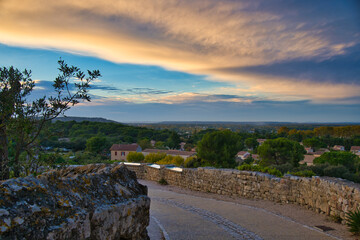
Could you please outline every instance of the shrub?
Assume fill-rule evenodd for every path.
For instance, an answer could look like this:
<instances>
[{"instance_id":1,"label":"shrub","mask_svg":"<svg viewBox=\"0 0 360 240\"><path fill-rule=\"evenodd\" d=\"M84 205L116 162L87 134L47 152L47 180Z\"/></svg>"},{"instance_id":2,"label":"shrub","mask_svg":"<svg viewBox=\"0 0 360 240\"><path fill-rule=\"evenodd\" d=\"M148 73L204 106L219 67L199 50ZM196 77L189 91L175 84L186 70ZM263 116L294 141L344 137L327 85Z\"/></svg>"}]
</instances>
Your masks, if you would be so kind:
<instances>
[{"instance_id":1,"label":"shrub","mask_svg":"<svg viewBox=\"0 0 360 240\"><path fill-rule=\"evenodd\" d=\"M236 168L239 170L254 171L266 173L277 176L278 177L282 177L283 175L278 169L270 167L263 167L259 165L244 164Z\"/></svg>"},{"instance_id":2,"label":"shrub","mask_svg":"<svg viewBox=\"0 0 360 240\"><path fill-rule=\"evenodd\" d=\"M160 164L172 164L178 166L183 166L184 164L184 159L182 157L178 156L167 155L166 157L161 160L155 163Z\"/></svg>"},{"instance_id":3,"label":"shrub","mask_svg":"<svg viewBox=\"0 0 360 240\"><path fill-rule=\"evenodd\" d=\"M356 235L359 235L360 233L360 209L358 208L353 212L351 211L346 214L347 226L348 224L349 230L350 232Z\"/></svg>"},{"instance_id":4,"label":"shrub","mask_svg":"<svg viewBox=\"0 0 360 240\"><path fill-rule=\"evenodd\" d=\"M339 178L344 178L345 175L349 173L348 169L344 166L340 165L338 166L329 166L324 169L324 175L327 176Z\"/></svg>"},{"instance_id":5,"label":"shrub","mask_svg":"<svg viewBox=\"0 0 360 240\"><path fill-rule=\"evenodd\" d=\"M302 177L311 177L316 175L313 171L309 170L301 170L303 171L291 172L289 173L292 175Z\"/></svg>"},{"instance_id":6,"label":"shrub","mask_svg":"<svg viewBox=\"0 0 360 240\"><path fill-rule=\"evenodd\" d=\"M322 155L314 160L314 164L321 164L328 163L333 166L342 165L344 166L351 171L353 171L357 168L355 167L359 161L359 158L354 154L350 152L339 152L335 151L333 152L327 152Z\"/></svg>"},{"instance_id":7,"label":"shrub","mask_svg":"<svg viewBox=\"0 0 360 240\"><path fill-rule=\"evenodd\" d=\"M184 167L187 168L196 168L201 166L201 162L199 158L198 160L198 158L194 156L192 157L187 158L184 162Z\"/></svg>"},{"instance_id":8,"label":"shrub","mask_svg":"<svg viewBox=\"0 0 360 240\"><path fill-rule=\"evenodd\" d=\"M289 172L293 171L294 167L293 168L292 164L288 163L284 164L278 165L275 167L273 166L275 165L271 166L277 169L283 174Z\"/></svg>"},{"instance_id":9,"label":"shrub","mask_svg":"<svg viewBox=\"0 0 360 240\"><path fill-rule=\"evenodd\" d=\"M159 184L164 185L168 185L167 181L163 178L162 177L159 181Z\"/></svg>"},{"instance_id":10,"label":"shrub","mask_svg":"<svg viewBox=\"0 0 360 240\"><path fill-rule=\"evenodd\" d=\"M145 156L145 162L150 163L155 163L165 158L166 157L166 153L162 153L158 152L159 153L151 153Z\"/></svg>"},{"instance_id":11,"label":"shrub","mask_svg":"<svg viewBox=\"0 0 360 240\"><path fill-rule=\"evenodd\" d=\"M145 159L144 155L140 152L129 152L129 155L128 153L127 158L128 162L143 162L144 158Z\"/></svg>"}]
</instances>

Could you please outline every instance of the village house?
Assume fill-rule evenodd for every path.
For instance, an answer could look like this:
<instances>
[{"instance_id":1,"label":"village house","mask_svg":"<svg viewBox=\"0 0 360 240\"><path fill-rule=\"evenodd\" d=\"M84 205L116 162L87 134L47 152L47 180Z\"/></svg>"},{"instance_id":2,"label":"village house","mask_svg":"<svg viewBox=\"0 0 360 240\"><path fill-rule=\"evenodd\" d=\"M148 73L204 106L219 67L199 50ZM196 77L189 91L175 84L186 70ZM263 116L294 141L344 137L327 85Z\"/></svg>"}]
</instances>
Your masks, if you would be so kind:
<instances>
[{"instance_id":1,"label":"village house","mask_svg":"<svg viewBox=\"0 0 360 240\"><path fill-rule=\"evenodd\" d=\"M237 153L236 156L238 159L244 160L248 158L248 156L249 158L251 154L249 152L245 151L241 151Z\"/></svg>"},{"instance_id":2,"label":"village house","mask_svg":"<svg viewBox=\"0 0 360 240\"><path fill-rule=\"evenodd\" d=\"M249 152L245 151L241 151L237 153L236 156L236 162L241 163L246 159L250 157L251 155Z\"/></svg>"},{"instance_id":3,"label":"village house","mask_svg":"<svg viewBox=\"0 0 360 240\"><path fill-rule=\"evenodd\" d=\"M260 147L267 139L257 139L257 141L259 144Z\"/></svg>"},{"instance_id":4,"label":"village house","mask_svg":"<svg viewBox=\"0 0 360 240\"><path fill-rule=\"evenodd\" d=\"M300 161L300 164L304 164L305 162L308 166L312 166L313 164L314 159L318 156L319 156L321 155L314 156L316 155L307 154L305 155L304 156L304 160Z\"/></svg>"},{"instance_id":5,"label":"village house","mask_svg":"<svg viewBox=\"0 0 360 240\"><path fill-rule=\"evenodd\" d=\"M185 150L185 147L186 143L184 142L182 142L178 145L180 145L180 150L183 151Z\"/></svg>"},{"instance_id":6,"label":"village house","mask_svg":"<svg viewBox=\"0 0 360 240\"><path fill-rule=\"evenodd\" d=\"M345 147L340 145L335 145L333 148L333 150L338 151L345 151Z\"/></svg>"},{"instance_id":7,"label":"village house","mask_svg":"<svg viewBox=\"0 0 360 240\"><path fill-rule=\"evenodd\" d=\"M360 146L352 146L350 150L350 152L351 152L356 155L360 156Z\"/></svg>"},{"instance_id":8,"label":"village house","mask_svg":"<svg viewBox=\"0 0 360 240\"><path fill-rule=\"evenodd\" d=\"M310 154L314 152L314 149L310 147L306 147L305 149L308 154Z\"/></svg>"},{"instance_id":9,"label":"village house","mask_svg":"<svg viewBox=\"0 0 360 240\"><path fill-rule=\"evenodd\" d=\"M142 150L140 146L138 144L134 143L132 144L113 144L111 148L110 147L111 155L111 160L114 160L127 161L127 155L131 152L141 152Z\"/></svg>"},{"instance_id":10,"label":"village house","mask_svg":"<svg viewBox=\"0 0 360 240\"><path fill-rule=\"evenodd\" d=\"M185 151L175 150L169 150L151 149L146 149L142 151L143 155L145 156L151 153L164 153L168 155L175 156L179 156L185 159L190 158L188 157L195 156L196 154L196 152Z\"/></svg>"}]
</instances>

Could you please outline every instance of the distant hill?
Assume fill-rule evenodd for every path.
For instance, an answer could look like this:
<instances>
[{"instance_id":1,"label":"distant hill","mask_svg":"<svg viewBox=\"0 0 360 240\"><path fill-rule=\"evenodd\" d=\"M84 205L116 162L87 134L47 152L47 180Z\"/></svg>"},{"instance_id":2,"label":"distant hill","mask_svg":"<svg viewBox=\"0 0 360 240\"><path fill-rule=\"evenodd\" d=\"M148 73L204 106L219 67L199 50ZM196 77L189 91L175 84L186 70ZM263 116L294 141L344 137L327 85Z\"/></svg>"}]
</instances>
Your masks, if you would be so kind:
<instances>
[{"instance_id":1,"label":"distant hill","mask_svg":"<svg viewBox=\"0 0 360 240\"><path fill-rule=\"evenodd\" d=\"M84 121L95 122L114 123L118 123L118 122L111 120L109 120L104 118L100 118L82 117L74 117L70 116L68 117L58 117L52 120L52 122L61 121L66 122L71 121L82 122Z\"/></svg>"}]
</instances>

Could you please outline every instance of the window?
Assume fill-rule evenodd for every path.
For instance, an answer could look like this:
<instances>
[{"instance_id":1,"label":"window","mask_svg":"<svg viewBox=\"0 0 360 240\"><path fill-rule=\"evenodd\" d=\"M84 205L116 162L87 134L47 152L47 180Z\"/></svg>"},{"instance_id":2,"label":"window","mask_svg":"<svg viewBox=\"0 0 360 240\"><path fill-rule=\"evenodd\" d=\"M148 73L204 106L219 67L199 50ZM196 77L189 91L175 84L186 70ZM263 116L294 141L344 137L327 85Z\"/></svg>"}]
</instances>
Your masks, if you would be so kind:
<instances>
[{"instance_id":1,"label":"window","mask_svg":"<svg viewBox=\"0 0 360 240\"><path fill-rule=\"evenodd\" d=\"M125 156L125 152L121 152L121 156Z\"/></svg>"},{"instance_id":2,"label":"window","mask_svg":"<svg viewBox=\"0 0 360 240\"><path fill-rule=\"evenodd\" d=\"M117 156L117 151L115 151L115 156Z\"/></svg>"}]
</instances>

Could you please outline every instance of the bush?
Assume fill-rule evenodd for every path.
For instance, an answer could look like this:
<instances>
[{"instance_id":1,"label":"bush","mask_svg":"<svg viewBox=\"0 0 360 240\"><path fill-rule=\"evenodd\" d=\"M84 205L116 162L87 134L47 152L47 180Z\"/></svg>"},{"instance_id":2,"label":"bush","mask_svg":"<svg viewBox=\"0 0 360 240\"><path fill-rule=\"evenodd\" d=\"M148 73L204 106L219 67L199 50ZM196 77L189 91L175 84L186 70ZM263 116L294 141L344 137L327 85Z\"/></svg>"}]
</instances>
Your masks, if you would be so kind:
<instances>
[{"instance_id":1,"label":"bush","mask_svg":"<svg viewBox=\"0 0 360 240\"><path fill-rule=\"evenodd\" d=\"M184 163L184 167L187 168L196 168L201 166L201 162L199 158L198 160L198 158L194 156L195 157L190 157L185 160Z\"/></svg>"},{"instance_id":2,"label":"bush","mask_svg":"<svg viewBox=\"0 0 360 240\"><path fill-rule=\"evenodd\" d=\"M278 169L270 167L263 167L259 165L255 165L245 164L238 167L236 168L239 170L254 171L266 173L277 176L278 177L282 177L283 175Z\"/></svg>"},{"instance_id":3,"label":"bush","mask_svg":"<svg viewBox=\"0 0 360 240\"><path fill-rule=\"evenodd\" d=\"M167 155L166 157L161 160L155 163L160 164L166 165L167 164L172 164L178 166L183 166L184 164L184 159L182 157L178 156Z\"/></svg>"},{"instance_id":4,"label":"bush","mask_svg":"<svg viewBox=\"0 0 360 240\"><path fill-rule=\"evenodd\" d=\"M143 162L144 158L145 159L144 155L140 152L129 152L129 155L128 153L127 158L128 162L136 162L138 163Z\"/></svg>"},{"instance_id":5,"label":"bush","mask_svg":"<svg viewBox=\"0 0 360 240\"><path fill-rule=\"evenodd\" d=\"M155 163L165 158L166 157L166 153L162 153L158 152L159 153L151 153L145 156L145 162L150 163Z\"/></svg>"},{"instance_id":6,"label":"bush","mask_svg":"<svg viewBox=\"0 0 360 240\"><path fill-rule=\"evenodd\" d=\"M324 175L327 176L339 178L344 178L345 175L349 173L348 169L344 166L340 165L338 166L334 166L330 165L324 169Z\"/></svg>"},{"instance_id":7,"label":"bush","mask_svg":"<svg viewBox=\"0 0 360 240\"><path fill-rule=\"evenodd\" d=\"M302 177L311 177L316 175L313 171L309 170L302 170L304 171L290 172L291 175Z\"/></svg>"},{"instance_id":8,"label":"bush","mask_svg":"<svg viewBox=\"0 0 360 240\"><path fill-rule=\"evenodd\" d=\"M294 170L294 166L293 168L292 164L288 163L284 164L278 165L275 167L273 164L272 168L273 167L277 169L283 174L288 173L286 172L290 172Z\"/></svg>"},{"instance_id":9,"label":"bush","mask_svg":"<svg viewBox=\"0 0 360 240\"><path fill-rule=\"evenodd\" d=\"M164 185L168 185L167 181L163 178L162 177L159 181L159 184Z\"/></svg>"},{"instance_id":10,"label":"bush","mask_svg":"<svg viewBox=\"0 0 360 240\"><path fill-rule=\"evenodd\" d=\"M347 226L348 224L349 230L350 232L356 235L359 235L360 233L360 209L357 209L353 212L351 211L346 214Z\"/></svg>"},{"instance_id":11,"label":"bush","mask_svg":"<svg viewBox=\"0 0 360 240\"><path fill-rule=\"evenodd\" d=\"M348 170L353 171L355 172L357 163L359 162L359 158L354 154L349 152L339 152L333 151L335 152L327 152L322 155L314 160L314 165L327 163L334 166L342 165L346 167Z\"/></svg>"}]
</instances>

